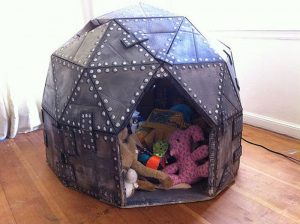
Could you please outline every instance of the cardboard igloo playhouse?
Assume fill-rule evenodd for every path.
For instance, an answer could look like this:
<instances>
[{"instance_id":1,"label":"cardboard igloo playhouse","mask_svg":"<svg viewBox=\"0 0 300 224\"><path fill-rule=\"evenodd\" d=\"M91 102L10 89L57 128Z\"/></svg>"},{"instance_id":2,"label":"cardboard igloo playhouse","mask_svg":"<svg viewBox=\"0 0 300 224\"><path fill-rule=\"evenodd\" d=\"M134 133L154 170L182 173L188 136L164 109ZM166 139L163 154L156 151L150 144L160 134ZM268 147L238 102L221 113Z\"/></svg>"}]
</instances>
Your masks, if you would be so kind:
<instances>
[{"instance_id":1,"label":"cardboard igloo playhouse","mask_svg":"<svg viewBox=\"0 0 300 224\"><path fill-rule=\"evenodd\" d=\"M47 163L66 186L83 192L102 201L121 207L131 207L190 202L207 200L213 198L233 182L238 169L241 154L242 110L239 94L239 89L230 49L223 44L220 49L213 49L204 36L184 16L177 16L144 4L117 11L92 20L79 32L60 48L52 54L45 86L42 106ZM165 130L165 126L171 126L173 131L179 129L184 130L192 126L201 127L203 134L202 142L193 142L187 137L191 150L195 144L206 145L208 149L208 156L204 160L208 165L208 174L184 189L159 189L160 184L151 178L141 177L159 187L152 192L136 189L132 197L126 197L125 188L125 180L120 144L119 133L127 127L129 132L140 133L144 131L144 138L153 129ZM165 137L164 143L167 147L159 159L159 165L166 166L176 163L176 158L168 157L169 137ZM153 148L145 147L151 160ZM140 161L145 167L149 166L149 161ZM179 117L175 123L173 115ZM201 161L195 161L195 164L201 165ZM144 145L141 140L138 148ZM159 167L150 167L158 171Z\"/></svg>"}]
</instances>

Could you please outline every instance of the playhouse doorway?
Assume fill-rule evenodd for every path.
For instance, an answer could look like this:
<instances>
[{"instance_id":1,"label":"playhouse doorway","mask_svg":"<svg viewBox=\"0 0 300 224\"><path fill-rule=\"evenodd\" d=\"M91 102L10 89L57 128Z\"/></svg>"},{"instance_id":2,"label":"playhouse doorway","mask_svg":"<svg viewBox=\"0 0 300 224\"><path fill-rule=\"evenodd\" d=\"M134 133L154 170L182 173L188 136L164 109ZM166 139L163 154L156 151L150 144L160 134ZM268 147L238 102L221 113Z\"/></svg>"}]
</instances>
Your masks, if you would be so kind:
<instances>
[{"instance_id":1,"label":"playhouse doorway","mask_svg":"<svg viewBox=\"0 0 300 224\"><path fill-rule=\"evenodd\" d=\"M186 140L189 141L190 152L204 145L209 146L209 136L211 129L196 104L175 81L168 77L164 78L156 79L145 93L142 99L139 103L128 127L132 133L139 137L139 161L150 168L164 171L167 166L177 162L176 156L170 156L170 144L169 139L176 130L186 130L193 126L200 127L203 132L203 140L194 142L191 138ZM157 189L154 191L147 191L138 189L131 197L127 198L126 206L131 207L144 205L152 205L172 203L187 202L206 200L210 198L207 193L208 189L208 176L195 181L191 184L186 185L182 184L176 189ZM204 158L194 162L201 167L204 163L208 163L208 155ZM160 184L155 180L145 178L149 181L155 184ZM160 133L156 136L148 133ZM157 145L163 146L163 148L157 149ZM152 155L157 158L151 161ZM178 175L180 171L176 171L175 175Z\"/></svg>"}]
</instances>

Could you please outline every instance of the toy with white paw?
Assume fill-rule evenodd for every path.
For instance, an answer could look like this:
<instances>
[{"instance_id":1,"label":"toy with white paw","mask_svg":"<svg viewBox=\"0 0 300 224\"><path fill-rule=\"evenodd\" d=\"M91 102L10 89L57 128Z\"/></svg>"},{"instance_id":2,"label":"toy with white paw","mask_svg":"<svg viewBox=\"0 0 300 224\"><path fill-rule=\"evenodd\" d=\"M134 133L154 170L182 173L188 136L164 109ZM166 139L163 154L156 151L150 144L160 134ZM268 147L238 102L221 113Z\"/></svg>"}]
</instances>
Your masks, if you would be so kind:
<instances>
[{"instance_id":1,"label":"toy with white paw","mask_svg":"<svg viewBox=\"0 0 300 224\"><path fill-rule=\"evenodd\" d=\"M126 198L128 198L134 194L135 190L136 189L138 188L138 184L137 182L138 176L135 170L129 168L125 176L125 182L124 182L126 193Z\"/></svg>"}]
</instances>

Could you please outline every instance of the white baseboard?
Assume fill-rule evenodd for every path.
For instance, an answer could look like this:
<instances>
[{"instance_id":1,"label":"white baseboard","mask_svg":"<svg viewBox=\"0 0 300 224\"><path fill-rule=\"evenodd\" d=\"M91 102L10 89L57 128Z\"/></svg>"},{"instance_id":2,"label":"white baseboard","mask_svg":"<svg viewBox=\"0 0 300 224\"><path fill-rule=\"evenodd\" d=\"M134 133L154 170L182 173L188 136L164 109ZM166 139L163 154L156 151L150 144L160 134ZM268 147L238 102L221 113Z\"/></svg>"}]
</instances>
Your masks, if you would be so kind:
<instances>
[{"instance_id":1,"label":"white baseboard","mask_svg":"<svg viewBox=\"0 0 300 224\"><path fill-rule=\"evenodd\" d=\"M244 112L243 117L244 123L259 127L276 132L278 133L287 135L295 138L300 139L300 125L269 117L249 112Z\"/></svg>"}]
</instances>

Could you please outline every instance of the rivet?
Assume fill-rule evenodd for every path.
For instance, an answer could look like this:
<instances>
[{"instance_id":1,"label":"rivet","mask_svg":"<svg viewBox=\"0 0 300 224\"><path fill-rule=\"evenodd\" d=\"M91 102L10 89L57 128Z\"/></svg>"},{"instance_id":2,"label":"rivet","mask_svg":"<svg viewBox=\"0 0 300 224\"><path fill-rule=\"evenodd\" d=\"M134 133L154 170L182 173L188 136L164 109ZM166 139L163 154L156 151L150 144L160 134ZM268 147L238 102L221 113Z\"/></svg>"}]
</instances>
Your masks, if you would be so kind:
<instances>
[{"instance_id":1,"label":"rivet","mask_svg":"<svg viewBox=\"0 0 300 224\"><path fill-rule=\"evenodd\" d=\"M131 100L131 104L135 104L135 100Z\"/></svg>"},{"instance_id":2,"label":"rivet","mask_svg":"<svg viewBox=\"0 0 300 224\"><path fill-rule=\"evenodd\" d=\"M145 66L141 66L141 68L140 68L142 71L145 70Z\"/></svg>"}]
</instances>

